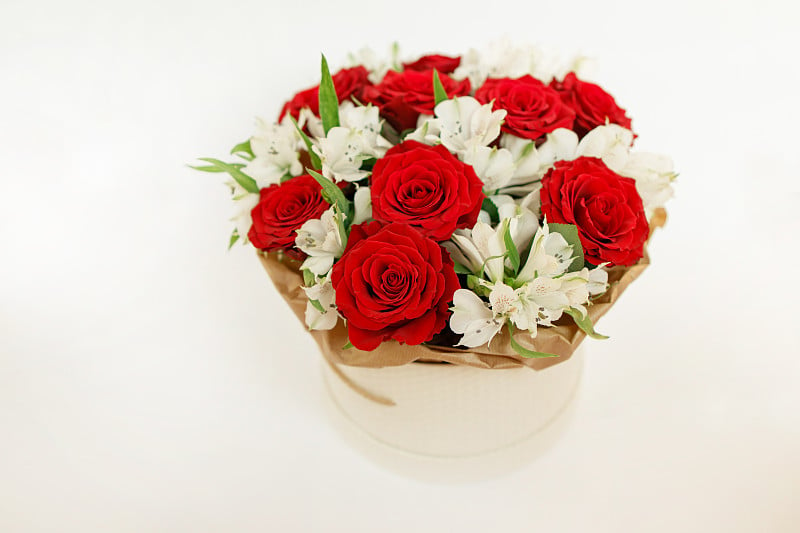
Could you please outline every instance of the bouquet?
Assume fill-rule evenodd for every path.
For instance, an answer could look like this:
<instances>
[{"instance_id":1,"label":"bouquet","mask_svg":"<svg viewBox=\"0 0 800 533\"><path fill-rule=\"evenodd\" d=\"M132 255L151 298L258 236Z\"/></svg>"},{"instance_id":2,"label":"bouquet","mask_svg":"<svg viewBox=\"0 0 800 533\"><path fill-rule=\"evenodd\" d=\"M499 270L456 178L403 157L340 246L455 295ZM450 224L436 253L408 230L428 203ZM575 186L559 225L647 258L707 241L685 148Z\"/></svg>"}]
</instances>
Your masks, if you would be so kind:
<instances>
[{"instance_id":1,"label":"bouquet","mask_svg":"<svg viewBox=\"0 0 800 533\"><path fill-rule=\"evenodd\" d=\"M569 356L586 335L603 339L593 325L648 263L645 247L652 229L664 222L663 203L672 195L673 167L670 158L636 150L631 118L605 89L580 77L580 60L558 65L537 49L508 47L480 53L473 50L462 56L428 55L402 63L395 49L385 61L368 51L350 57L350 65L332 74L323 55L320 84L299 92L283 105L276 122L258 120L255 135L232 149L233 163L205 157L198 170L227 173L236 211L230 244L245 242L256 248L279 291L310 330L330 362L372 367L399 365L415 361L436 361L495 368L525 365L540 369Z\"/></svg>"}]
</instances>

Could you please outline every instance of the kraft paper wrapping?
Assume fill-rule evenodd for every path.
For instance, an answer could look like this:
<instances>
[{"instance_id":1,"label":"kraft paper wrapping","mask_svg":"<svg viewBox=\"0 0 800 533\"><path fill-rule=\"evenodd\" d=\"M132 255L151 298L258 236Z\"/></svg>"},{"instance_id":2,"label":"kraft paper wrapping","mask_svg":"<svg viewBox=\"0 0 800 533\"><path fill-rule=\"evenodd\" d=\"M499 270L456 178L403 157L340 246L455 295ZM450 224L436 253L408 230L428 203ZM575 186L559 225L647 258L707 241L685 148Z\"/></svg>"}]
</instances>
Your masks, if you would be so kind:
<instances>
[{"instance_id":1,"label":"kraft paper wrapping","mask_svg":"<svg viewBox=\"0 0 800 533\"><path fill-rule=\"evenodd\" d=\"M553 327L539 328L534 339L526 331L517 331L515 338L519 342L541 352L559 354L559 357L539 358L525 358L516 353L510 345L508 330L504 328L489 344L475 348L465 349L453 347L426 345L405 345L392 340L383 343L373 351L364 351L354 348L342 349L348 342L347 329L343 322L339 321L334 329L325 331L310 331L324 356L332 365L341 364L350 366L378 368L403 365L417 361L428 363L450 363L488 369L501 369L525 366L537 370L542 370L569 359L587 335L577 327L569 316L565 315ZM299 270L300 263L285 256L279 258L277 254L259 252L259 258L278 291L303 325L307 299L303 290L303 277ZM645 249L644 257L636 264L630 267L613 267L608 270L610 288L605 294L594 300L587 310L594 324L607 312L625 290L644 270L649 264L649 258ZM663 209L658 209L651 219L651 233L666 222L666 214Z\"/></svg>"}]
</instances>

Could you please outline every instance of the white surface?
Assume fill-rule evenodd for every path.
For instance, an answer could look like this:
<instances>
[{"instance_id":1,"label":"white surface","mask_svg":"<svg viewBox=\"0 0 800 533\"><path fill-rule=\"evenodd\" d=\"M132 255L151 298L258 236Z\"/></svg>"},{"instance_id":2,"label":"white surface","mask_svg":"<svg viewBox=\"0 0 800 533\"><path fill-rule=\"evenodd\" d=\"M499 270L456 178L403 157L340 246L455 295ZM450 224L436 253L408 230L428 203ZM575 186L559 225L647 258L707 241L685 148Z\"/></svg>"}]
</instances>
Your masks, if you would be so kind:
<instances>
[{"instance_id":1,"label":"white surface","mask_svg":"<svg viewBox=\"0 0 800 533\"><path fill-rule=\"evenodd\" d=\"M391 406L384 405L358 392L323 362L325 380L335 404L352 423L374 439L396 450L432 458L453 459L473 458L489 454L502 455L502 451L531 438L560 414L574 396L582 371L584 346L580 346L571 358L564 362L539 371L523 368L488 370L460 365L414 364L376 369L340 366L341 371L352 383L370 393L393 402Z\"/></svg>"},{"instance_id":2,"label":"white surface","mask_svg":"<svg viewBox=\"0 0 800 533\"><path fill-rule=\"evenodd\" d=\"M427 1L379 4L367 9L364 2L160 2L3 2L0 8L0 156L0 532L405 531L797 531L800 430L797 247L799 193L797 163L798 10L792 2L540 3L527 1L479 4L475 10ZM653 240L652 266L599 325L610 341L592 343L574 423L556 446L535 462L501 479L452 487L417 482L379 468L352 449L329 425L313 344L279 299L252 253L242 248L226 254L229 200L217 176L195 174L182 165L197 156L215 156L250 134L254 114L274 115L291 92L314 82L320 50L337 66L348 50L400 40L410 53L431 49L457 52L502 32L569 50L584 50L599 59L598 77L633 115L640 147L672 154L681 175L668 226Z\"/></svg>"}]
</instances>

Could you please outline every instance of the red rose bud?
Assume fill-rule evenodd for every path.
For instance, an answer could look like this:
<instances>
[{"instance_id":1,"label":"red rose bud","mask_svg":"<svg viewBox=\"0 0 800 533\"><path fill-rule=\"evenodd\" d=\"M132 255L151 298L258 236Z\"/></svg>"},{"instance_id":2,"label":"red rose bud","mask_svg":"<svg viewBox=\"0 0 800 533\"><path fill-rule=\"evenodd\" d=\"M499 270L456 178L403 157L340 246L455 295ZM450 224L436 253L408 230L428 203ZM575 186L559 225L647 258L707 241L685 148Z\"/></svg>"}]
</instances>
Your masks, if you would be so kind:
<instances>
[{"instance_id":1,"label":"red rose bud","mask_svg":"<svg viewBox=\"0 0 800 533\"><path fill-rule=\"evenodd\" d=\"M501 130L519 137L536 140L558 128L572 128L576 113L569 107L563 104L557 92L540 81L527 75L516 79L505 78L499 79L487 79L475 94L475 98L482 103L486 104L494 101L493 110L503 109L508 112Z\"/></svg>"},{"instance_id":2,"label":"red rose bud","mask_svg":"<svg viewBox=\"0 0 800 533\"><path fill-rule=\"evenodd\" d=\"M349 339L353 346L362 350L373 350L390 338L409 345L417 345L430 340L445 327L449 314L449 307L459 283L449 254L435 242L407 224L371 222L352 226L347 247L341 259L334 265L331 278L336 294L336 304L339 312L347 321Z\"/></svg>"},{"instance_id":3,"label":"red rose bud","mask_svg":"<svg viewBox=\"0 0 800 533\"><path fill-rule=\"evenodd\" d=\"M295 246L296 231L308 220L319 218L330 205L322 198L321 187L314 178L308 175L303 175L291 179L281 184L261 189L259 203L251 210L252 225L247 237L255 247L264 250L292 250Z\"/></svg>"},{"instance_id":4,"label":"red rose bud","mask_svg":"<svg viewBox=\"0 0 800 533\"><path fill-rule=\"evenodd\" d=\"M351 97L361 100L364 87L371 85L368 79L368 71L362 65L351 68L343 69L334 74L332 78L339 102L343 102ZM280 113L278 121L282 121L287 113L297 120L302 108L310 108L314 115L319 116L319 84L296 94L292 99L285 103Z\"/></svg>"},{"instance_id":5,"label":"red rose bud","mask_svg":"<svg viewBox=\"0 0 800 533\"><path fill-rule=\"evenodd\" d=\"M649 235L649 225L633 179L621 176L609 169L599 158L581 157L572 161L559 161L543 176L541 192L541 210L548 222L573 224L577 226L586 261L596 265L604 262L627 266L634 264L643 256L643 246Z\"/></svg>"},{"instance_id":6,"label":"red rose bud","mask_svg":"<svg viewBox=\"0 0 800 533\"><path fill-rule=\"evenodd\" d=\"M574 126L574 130L580 138L596 127L605 125L607 121L631 130L631 119L626 116L625 110L619 107L613 97L597 85L578 79L574 73L570 73L560 82L553 80L550 85L558 93L565 104L575 111L576 115Z\"/></svg>"},{"instance_id":7,"label":"red rose bud","mask_svg":"<svg viewBox=\"0 0 800 533\"><path fill-rule=\"evenodd\" d=\"M374 219L389 222L401 222L414 226L425 235L437 241L448 240L456 228L471 228L476 224L484 197L482 190L483 184L472 168L459 160L442 145L432 146L409 140L388 150L385 156L376 162L371 180L371 195Z\"/></svg>"},{"instance_id":8,"label":"red rose bud","mask_svg":"<svg viewBox=\"0 0 800 533\"><path fill-rule=\"evenodd\" d=\"M420 71L410 70L399 72L389 70L379 84L365 88L363 92L364 100L378 106L383 117L396 129L400 132L416 128L418 118L420 114L433 115L435 100L433 88L433 70ZM445 91L449 97L469 95L471 88L469 80L456 81L444 74L440 74L440 80Z\"/></svg>"},{"instance_id":9,"label":"red rose bud","mask_svg":"<svg viewBox=\"0 0 800 533\"><path fill-rule=\"evenodd\" d=\"M461 57L452 57L435 54L423 56L413 62L403 63L404 70L423 71L435 69L441 74L450 74L459 67L461 61Z\"/></svg>"}]
</instances>

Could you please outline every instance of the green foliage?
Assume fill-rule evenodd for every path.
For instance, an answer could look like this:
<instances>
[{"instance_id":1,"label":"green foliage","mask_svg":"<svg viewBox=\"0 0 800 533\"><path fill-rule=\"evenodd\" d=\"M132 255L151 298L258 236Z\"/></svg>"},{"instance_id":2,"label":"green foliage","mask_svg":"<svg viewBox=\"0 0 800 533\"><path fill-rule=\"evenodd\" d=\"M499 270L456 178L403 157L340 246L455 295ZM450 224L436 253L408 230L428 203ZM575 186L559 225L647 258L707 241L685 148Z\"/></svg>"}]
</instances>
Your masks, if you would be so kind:
<instances>
[{"instance_id":1,"label":"green foliage","mask_svg":"<svg viewBox=\"0 0 800 533\"><path fill-rule=\"evenodd\" d=\"M309 154L311 163L314 169L321 170L322 166L319 156L313 151L312 147L313 145L310 139L305 133L299 126L296 120L292 117L290 117L295 127L300 135L306 146Z\"/></svg>"},{"instance_id":2,"label":"green foliage","mask_svg":"<svg viewBox=\"0 0 800 533\"><path fill-rule=\"evenodd\" d=\"M251 147L250 139L247 140L238 144L231 149L230 154L233 155L237 155L242 158L247 160L251 160L255 157Z\"/></svg>"},{"instance_id":3,"label":"green foliage","mask_svg":"<svg viewBox=\"0 0 800 533\"><path fill-rule=\"evenodd\" d=\"M504 225L504 231L503 233L504 243L507 250L507 256L512 266L514 277L515 277L519 270L520 262L520 257L519 252L514 242L510 232L510 221L506 221Z\"/></svg>"},{"instance_id":4,"label":"green foliage","mask_svg":"<svg viewBox=\"0 0 800 533\"><path fill-rule=\"evenodd\" d=\"M473 274L466 266L462 265L459 263L454 261L454 269L457 274Z\"/></svg>"},{"instance_id":5,"label":"green foliage","mask_svg":"<svg viewBox=\"0 0 800 533\"><path fill-rule=\"evenodd\" d=\"M437 70L433 68L433 88L435 103L437 105L441 102L449 99L449 98L442 84Z\"/></svg>"},{"instance_id":6,"label":"green foliage","mask_svg":"<svg viewBox=\"0 0 800 533\"><path fill-rule=\"evenodd\" d=\"M240 238L240 236L237 229L234 229L230 237L229 242L228 249L229 251Z\"/></svg>"},{"instance_id":7,"label":"green foliage","mask_svg":"<svg viewBox=\"0 0 800 533\"><path fill-rule=\"evenodd\" d=\"M349 202L345 197L341 189L330 180L321 174L311 169L306 169L309 173L320 185L322 189L323 198L330 204L335 206L339 213L343 213L345 214L349 212Z\"/></svg>"},{"instance_id":8,"label":"green foliage","mask_svg":"<svg viewBox=\"0 0 800 533\"><path fill-rule=\"evenodd\" d=\"M335 88L328 66L327 61L323 53L321 61L321 80L319 88L319 109L324 131L327 134L330 129L340 125L338 110L339 103Z\"/></svg>"},{"instance_id":9,"label":"green foliage","mask_svg":"<svg viewBox=\"0 0 800 533\"><path fill-rule=\"evenodd\" d=\"M521 356L527 358L541 358L558 357L558 355L549 353L535 351L524 347L514 339L514 335L515 329L512 323L508 321L509 334L510 342L513 349Z\"/></svg>"},{"instance_id":10,"label":"green foliage","mask_svg":"<svg viewBox=\"0 0 800 533\"><path fill-rule=\"evenodd\" d=\"M491 220L495 224L499 222L499 214L498 209L495 203L489 198L485 196L482 206L482 210L486 211L489 215Z\"/></svg>"},{"instance_id":11,"label":"green foliage","mask_svg":"<svg viewBox=\"0 0 800 533\"><path fill-rule=\"evenodd\" d=\"M223 168L213 165L204 166L199 166L187 165L192 169L204 172L215 173L225 173L228 171ZM239 169L243 168L246 165L239 163L231 163L230 166Z\"/></svg>"},{"instance_id":12,"label":"green foliage","mask_svg":"<svg viewBox=\"0 0 800 533\"><path fill-rule=\"evenodd\" d=\"M211 158L197 158L210 164L219 170L204 170L205 167L190 167L199 170L214 172L227 172L242 188L248 192L258 194L259 190L255 180L241 171L242 165L226 163L217 159Z\"/></svg>"},{"instance_id":13,"label":"green foliage","mask_svg":"<svg viewBox=\"0 0 800 533\"><path fill-rule=\"evenodd\" d=\"M597 333L594 329L592 321L588 314L588 313L584 316L577 309L570 308L563 311L567 314L572 317L576 325L589 336L596 339L607 339L607 336Z\"/></svg>"}]
</instances>

